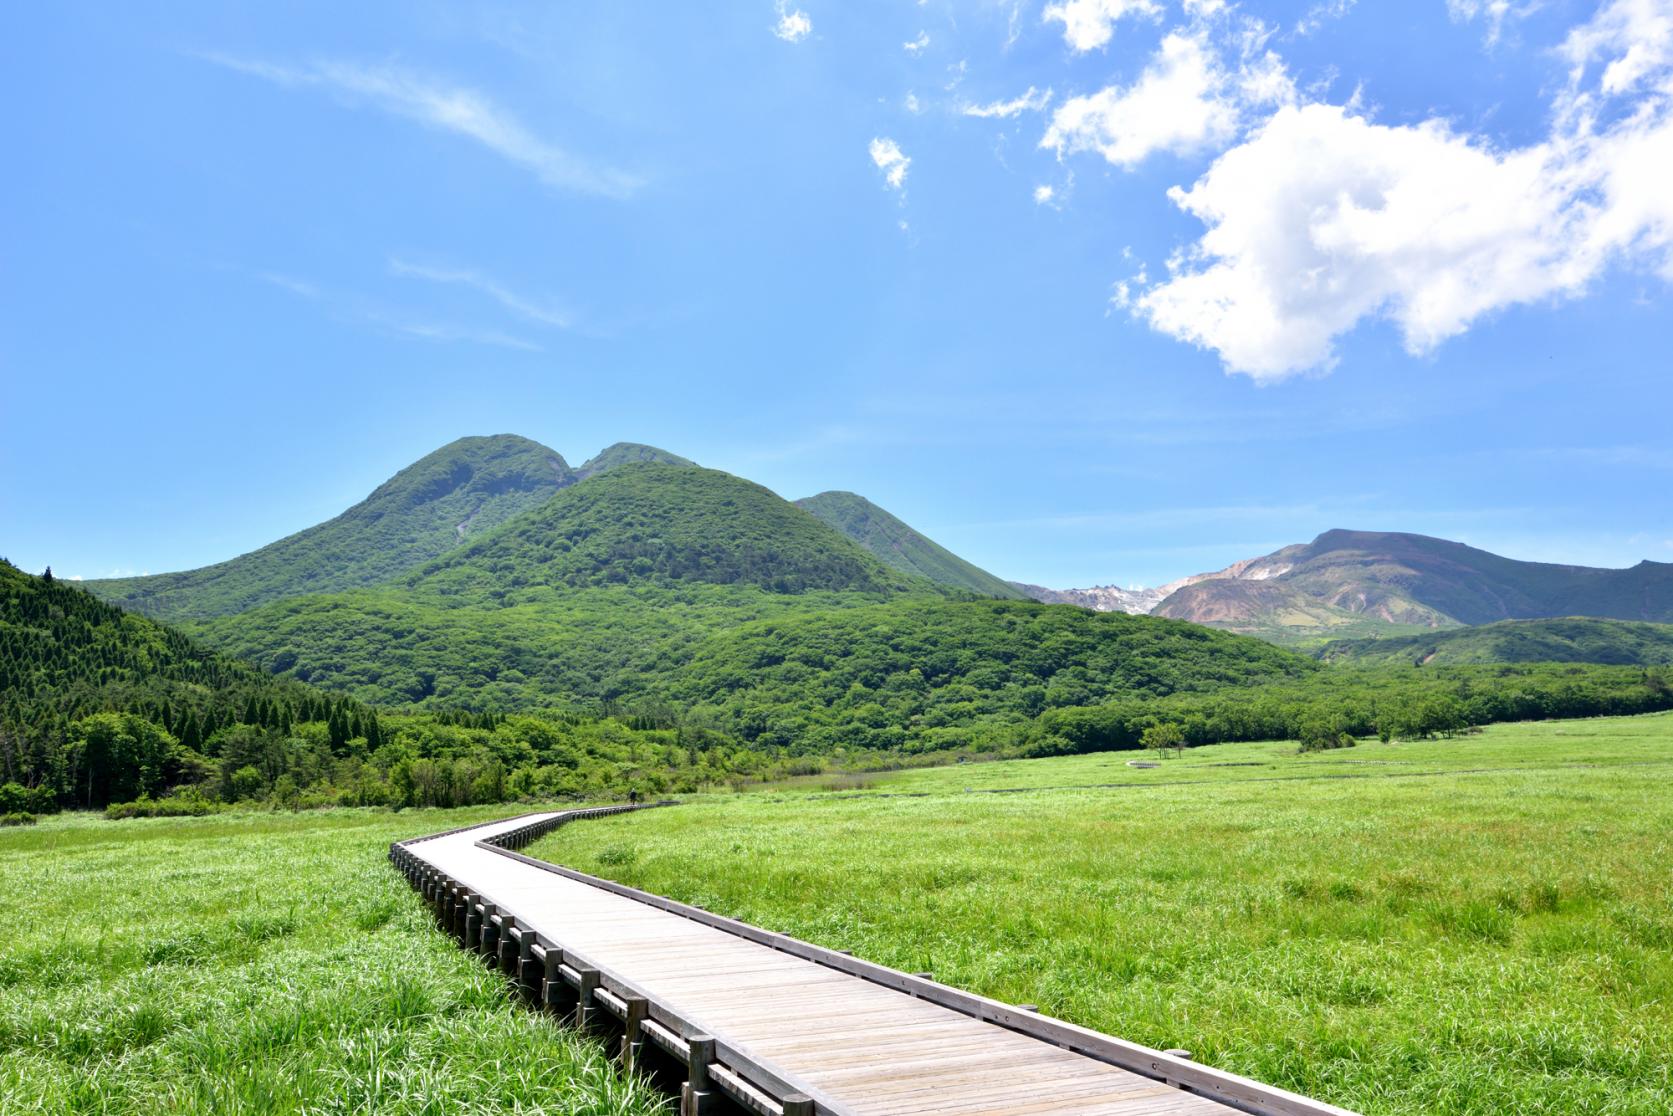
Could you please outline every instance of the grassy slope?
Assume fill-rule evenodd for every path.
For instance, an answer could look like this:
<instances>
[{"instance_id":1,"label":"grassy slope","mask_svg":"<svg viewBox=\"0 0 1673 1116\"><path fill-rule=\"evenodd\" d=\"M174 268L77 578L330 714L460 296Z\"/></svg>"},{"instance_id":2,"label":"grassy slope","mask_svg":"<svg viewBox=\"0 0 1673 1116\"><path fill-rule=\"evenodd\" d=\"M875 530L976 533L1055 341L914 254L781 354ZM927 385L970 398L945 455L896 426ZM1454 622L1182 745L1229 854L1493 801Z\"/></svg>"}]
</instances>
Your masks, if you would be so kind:
<instances>
[{"instance_id":1,"label":"grassy slope","mask_svg":"<svg viewBox=\"0 0 1673 1116\"><path fill-rule=\"evenodd\" d=\"M1329 643L1320 650L1320 657L1331 662L1448 664L1522 662L1575 662L1604 664L1663 665L1673 663L1673 625L1575 617L1557 619L1507 621L1476 627L1398 637L1344 640Z\"/></svg>"},{"instance_id":2,"label":"grassy slope","mask_svg":"<svg viewBox=\"0 0 1673 1116\"><path fill-rule=\"evenodd\" d=\"M386 581L459 545L461 539L481 532L539 504L574 477L557 452L522 437L501 436L459 439L402 470L364 500L341 515L236 558L196 570L134 578L89 581L84 584L91 592L124 607L169 620L229 615L283 597L348 589Z\"/></svg>"},{"instance_id":3,"label":"grassy slope","mask_svg":"<svg viewBox=\"0 0 1673 1116\"><path fill-rule=\"evenodd\" d=\"M920 575L938 583L967 590L983 596L1026 600L1026 595L1016 587L969 562L922 535L890 513L855 493L831 491L794 501L799 506L868 549L882 561L906 573Z\"/></svg>"},{"instance_id":4,"label":"grassy slope","mask_svg":"<svg viewBox=\"0 0 1673 1116\"><path fill-rule=\"evenodd\" d=\"M666 1110L647 1090L618 1076L598 1047L511 1002L499 980L435 929L418 899L384 860L389 841L507 813L505 806L469 811L235 816L112 823L80 816L50 819L30 830L0 830L0 898L11 915L0 945L0 1113L289 1113L648 1113Z\"/></svg>"},{"instance_id":5,"label":"grassy slope","mask_svg":"<svg viewBox=\"0 0 1673 1116\"><path fill-rule=\"evenodd\" d=\"M1673 1045L1673 892L1664 868L1673 854L1673 799L1665 793L1673 752L1673 716L1498 726L1471 740L1361 747L1313 759L1270 744L1206 748L1146 771L1108 755L938 769L882 778L875 793L714 796L684 807L559 832L530 851L907 970L931 970L942 980L1157 1046L1186 1046L1202 1060L1380 1116L1426 1113L1649 1116L1673 1109L1665 1052ZM979 784L1040 789L1008 794L964 794Z\"/></svg>"}]
</instances>

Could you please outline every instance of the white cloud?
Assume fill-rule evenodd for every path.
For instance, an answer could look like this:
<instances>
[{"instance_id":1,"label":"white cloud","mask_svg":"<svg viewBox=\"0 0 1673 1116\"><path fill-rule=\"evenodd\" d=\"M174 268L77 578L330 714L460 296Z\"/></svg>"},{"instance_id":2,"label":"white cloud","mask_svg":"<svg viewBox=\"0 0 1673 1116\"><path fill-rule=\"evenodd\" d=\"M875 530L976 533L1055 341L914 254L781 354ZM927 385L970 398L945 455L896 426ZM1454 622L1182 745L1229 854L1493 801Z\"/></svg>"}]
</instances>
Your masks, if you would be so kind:
<instances>
[{"instance_id":1,"label":"white cloud","mask_svg":"<svg viewBox=\"0 0 1673 1116\"><path fill-rule=\"evenodd\" d=\"M868 150L874 165L883 173L886 184L890 188L899 191L903 189L911 161L893 139L878 137L871 140Z\"/></svg>"},{"instance_id":2,"label":"white cloud","mask_svg":"<svg viewBox=\"0 0 1673 1116\"><path fill-rule=\"evenodd\" d=\"M1594 98L1583 86L1592 63L1605 62L1598 85L1603 96L1616 96L1637 91L1647 78L1659 79L1661 96L1673 95L1673 82L1667 72L1673 65L1673 0L1612 0L1588 23L1572 29L1559 50L1574 68L1566 103L1591 102Z\"/></svg>"},{"instance_id":3,"label":"white cloud","mask_svg":"<svg viewBox=\"0 0 1673 1116\"><path fill-rule=\"evenodd\" d=\"M1447 0L1448 13L1455 22L1466 22L1481 18L1487 27L1485 39L1489 46L1495 45L1501 39L1504 27L1509 20L1526 16L1539 6L1541 0L1531 0L1519 5L1507 0Z\"/></svg>"},{"instance_id":4,"label":"white cloud","mask_svg":"<svg viewBox=\"0 0 1673 1116\"><path fill-rule=\"evenodd\" d=\"M909 112L915 115L921 114L924 110L924 106L914 91L908 91L903 100L903 107Z\"/></svg>"},{"instance_id":5,"label":"white cloud","mask_svg":"<svg viewBox=\"0 0 1673 1116\"><path fill-rule=\"evenodd\" d=\"M1049 184L1042 184L1035 187L1032 194L1034 203L1044 205L1051 204L1055 198L1055 188Z\"/></svg>"},{"instance_id":6,"label":"white cloud","mask_svg":"<svg viewBox=\"0 0 1673 1116\"><path fill-rule=\"evenodd\" d=\"M813 30L810 17L804 11L788 9L784 0L778 0L775 10L779 18L773 30L774 34L783 41L794 43L806 38Z\"/></svg>"},{"instance_id":7,"label":"white cloud","mask_svg":"<svg viewBox=\"0 0 1673 1116\"><path fill-rule=\"evenodd\" d=\"M1042 12L1042 20L1064 23L1064 40L1075 52L1085 52L1105 46L1112 37L1115 22L1128 16L1159 17L1162 13L1162 6L1153 0L1059 0L1047 5Z\"/></svg>"},{"instance_id":8,"label":"white cloud","mask_svg":"<svg viewBox=\"0 0 1673 1116\"><path fill-rule=\"evenodd\" d=\"M1060 157L1076 152L1096 151L1112 164L1130 168L1157 151L1185 153L1228 142L1238 133L1246 104L1282 103L1293 97L1293 89L1280 59L1268 52L1234 71L1227 69L1202 36L1176 31L1167 35L1142 75L1130 87L1110 86L1096 93L1067 100L1058 107L1039 146L1054 148Z\"/></svg>"},{"instance_id":9,"label":"white cloud","mask_svg":"<svg viewBox=\"0 0 1673 1116\"><path fill-rule=\"evenodd\" d=\"M1187 16L1196 19L1206 19L1220 14L1228 10L1227 0L1183 0L1183 8Z\"/></svg>"},{"instance_id":10,"label":"white cloud","mask_svg":"<svg viewBox=\"0 0 1673 1116\"><path fill-rule=\"evenodd\" d=\"M1304 36L1313 34L1322 28L1326 22L1344 17L1354 6L1357 0L1318 0L1298 21L1295 27L1295 33ZM1449 6L1455 0L1448 0Z\"/></svg>"},{"instance_id":11,"label":"white cloud","mask_svg":"<svg viewBox=\"0 0 1673 1116\"><path fill-rule=\"evenodd\" d=\"M1042 91L1030 86L1025 93L1008 101L996 101L983 105L966 105L962 110L964 115L973 117L1009 119L1022 113L1044 110L1054 94L1050 88Z\"/></svg>"},{"instance_id":12,"label":"white cloud","mask_svg":"<svg viewBox=\"0 0 1673 1116\"><path fill-rule=\"evenodd\" d=\"M202 56L208 61L289 88L322 88L359 103L476 141L496 154L535 173L547 185L576 192L616 197L625 196L642 184L635 176L582 159L535 135L513 115L473 89L445 85L431 78L391 66L370 66L331 60L298 67L212 54Z\"/></svg>"},{"instance_id":13,"label":"white cloud","mask_svg":"<svg viewBox=\"0 0 1673 1116\"><path fill-rule=\"evenodd\" d=\"M915 55L920 53L928 46L930 41L927 31L921 30L915 38L902 44L903 49L909 53Z\"/></svg>"},{"instance_id":14,"label":"white cloud","mask_svg":"<svg viewBox=\"0 0 1673 1116\"><path fill-rule=\"evenodd\" d=\"M390 271L397 276L416 278L438 283L463 285L481 292L514 313L538 324L568 329L573 323L572 315L564 308L549 300L534 299L513 291L491 277L469 269L447 268L409 263L397 258L390 261Z\"/></svg>"},{"instance_id":15,"label":"white cloud","mask_svg":"<svg viewBox=\"0 0 1673 1116\"><path fill-rule=\"evenodd\" d=\"M1673 193L1664 188L1666 168L1673 165L1673 7L1664 0L1613 0L1565 41L1563 53L1574 68L1570 87L1556 100L1552 133L1542 142L1503 151L1434 119L1419 125L1380 126L1346 108L1320 104L1284 107L1240 145L1224 153L1190 189L1170 192L1177 205L1207 226L1200 239L1171 263L1169 278L1131 297L1132 311L1163 332L1218 352L1228 369L1267 381L1333 365L1335 340L1366 319L1386 319L1400 331L1407 350L1422 355L1501 308L1578 295L1616 259L1649 264L1673 280Z\"/></svg>"}]
</instances>

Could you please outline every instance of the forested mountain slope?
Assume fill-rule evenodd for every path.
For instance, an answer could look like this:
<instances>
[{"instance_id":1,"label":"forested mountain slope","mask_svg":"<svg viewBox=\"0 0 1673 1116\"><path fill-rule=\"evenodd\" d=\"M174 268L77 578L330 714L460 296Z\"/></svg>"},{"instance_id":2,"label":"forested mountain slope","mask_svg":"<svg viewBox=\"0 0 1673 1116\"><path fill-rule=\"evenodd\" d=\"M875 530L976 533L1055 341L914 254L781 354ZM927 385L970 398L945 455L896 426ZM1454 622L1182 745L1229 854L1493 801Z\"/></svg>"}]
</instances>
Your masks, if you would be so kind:
<instances>
[{"instance_id":1,"label":"forested mountain slope","mask_svg":"<svg viewBox=\"0 0 1673 1116\"><path fill-rule=\"evenodd\" d=\"M940 584L988 597L1022 599L1028 596L1018 588L967 561L924 536L887 511L854 492L830 491L795 501L797 505L866 548L883 562L903 572L925 577Z\"/></svg>"},{"instance_id":2,"label":"forested mountain slope","mask_svg":"<svg viewBox=\"0 0 1673 1116\"><path fill-rule=\"evenodd\" d=\"M461 438L400 471L361 502L335 518L228 561L186 572L85 582L85 588L106 600L165 620L231 615L278 598L367 586L393 578L540 503L576 478L560 454L535 442L513 435Z\"/></svg>"},{"instance_id":3,"label":"forested mountain slope","mask_svg":"<svg viewBox=\"0 0 1673 1116\"><path fill-rule=\"evenodd\" d=\"M1516 620L1417 635L1332 641L1321 649L1318 656L1328 662L1430 664L1562 662L1651 666L1673 664L1673 625L1578 617L1550 619Z\"/></svg>"},{"instance_id":4,"label":"forested mountain slope","mask_svg":"<svg viewBox=\"0 0 1673 1116\"><path fill-rule=\"evenodd\" d=\"M28 575L0 561L0 781L72 790L74 801L96 806L183 779L202 762L197 752L219 729L238 723L281 724L341 717L353 720L360 736L375 718L360 705L269 674L230 657L203 649L176 629L105 603L70 583ZM71 725L99 713L126 716L165 732L119 731L89 741L84 733L78 746Z\"/></svg>"},{"instance_id":5,"label":"forested mountain slope","mask_svg":"<svg viewBox=\"0 0 1673 1116\"><path fill-rule=\"evenodd\" d=\"M888 568L858 544L759 485L725 473L693 467L657 463L623 465L567 489L539 507L426 566L407 580L407 584L441 594L508 593L536 586L582 588L633 584L668 586L683 582L753 585L773 592L796 593L812 590L879 592L930 591L930 582Z\"/></svg>"}]
</instances>

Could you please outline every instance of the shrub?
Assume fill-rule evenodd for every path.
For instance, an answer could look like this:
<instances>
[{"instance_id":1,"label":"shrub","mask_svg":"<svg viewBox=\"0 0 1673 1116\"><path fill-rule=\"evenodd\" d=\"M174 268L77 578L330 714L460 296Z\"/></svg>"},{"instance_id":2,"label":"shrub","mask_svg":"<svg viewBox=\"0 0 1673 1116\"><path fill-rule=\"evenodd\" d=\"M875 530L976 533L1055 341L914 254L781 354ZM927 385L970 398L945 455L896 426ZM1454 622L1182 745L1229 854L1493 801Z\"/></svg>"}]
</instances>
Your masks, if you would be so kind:
<instances>
[{"instance_id":1,"label":"shrub","mask_svg":"<svg viewBox=\"0 0 1673 1116\"><path fill-rule=\"evenodd\" d=\"M37 820L34 814L26 812L8 812L0 816L0 827L28 826L37 824Z\"/></svg>"},{"instance_id":2,"label":"shrub","mask_svg":"<svg viewBox=\"0 0 1673 1116\"><path fill-rule=\"evenodd\" d=\"M115 820L139 817L166 817L203 816L224 811L230 807L207 798L197 787L188 787L169 796L153 799L145 795L127 803L113 803L106 807L106 819Z\"/></svg>"},{"instance_id":3,"label":"shrub","mask_svg":"<svg viewBox=\"0 0 1673 1116\"><path fill-rule=\"evenodd\" d=\"M59 807L55 796L50 787L27 788L14 781L0 785L0 814L53 814L58 812Z\"/></svg>"}]
</instances>

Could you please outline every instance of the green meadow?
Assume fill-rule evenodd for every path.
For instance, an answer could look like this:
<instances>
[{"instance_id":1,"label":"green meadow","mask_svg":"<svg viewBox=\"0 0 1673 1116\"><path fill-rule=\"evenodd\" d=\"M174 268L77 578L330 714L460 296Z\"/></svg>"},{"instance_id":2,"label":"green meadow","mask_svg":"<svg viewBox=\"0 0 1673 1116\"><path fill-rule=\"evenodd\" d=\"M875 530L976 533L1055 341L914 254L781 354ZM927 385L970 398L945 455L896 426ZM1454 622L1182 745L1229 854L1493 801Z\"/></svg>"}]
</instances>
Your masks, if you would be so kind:
<instances>
[{"instance_id":1,"label":"green meadow","mask_svg":"<svg viewBox=\"0 0 1673 1116\"><path fill-rule=\"evenodd\" d=\"M504 805L460 811L260 813L113 822L86 815L49 818L27 829L0 829L0 904L7 916L0 942L0 1114L319 1113L510 1113L641 1114L667 1110L660 1097L617 1073L600 1047L513 1003L501 981L435 929L420 901L385 860L388 842L513 812Z\"/></svg>"},{"instance_id":2,"label":"green meadow","mask_svg":"<svg viewBox=\"0 0 1673 1116\"><path fill-rule=\"evenodd\" d=\"M1158 1047L1187 1047L1201 1060L1377 1116L1426 1113L1666 1116L1673 1101L1673 715L1496 726L1455 740L1380 744L1305 756L1284 743L1203 747L1169 759L1136 752L959 766L853 778L816 778L790 790L699 796L681 806L560 829L530 852L909 971L932 971L937 979Z\"/></svg>"}]
</instances>

